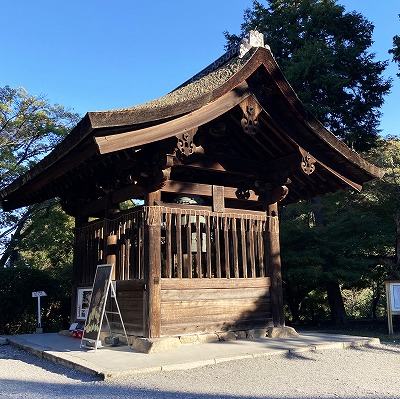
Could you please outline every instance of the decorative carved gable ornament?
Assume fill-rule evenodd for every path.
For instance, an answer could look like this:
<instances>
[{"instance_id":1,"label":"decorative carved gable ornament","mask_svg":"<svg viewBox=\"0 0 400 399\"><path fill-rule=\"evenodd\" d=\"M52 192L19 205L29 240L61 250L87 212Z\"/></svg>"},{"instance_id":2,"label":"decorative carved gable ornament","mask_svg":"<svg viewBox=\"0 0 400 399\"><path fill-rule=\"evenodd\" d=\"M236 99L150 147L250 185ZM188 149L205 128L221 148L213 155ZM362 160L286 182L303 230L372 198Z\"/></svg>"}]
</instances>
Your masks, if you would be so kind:
<instances>
[{"instance_id":1,"label":"decorative carved gable ornament","mask_svg":"<svg viewBox=\"0 0 400 399\"><path fill-rule=\"evenodd\" d=\"M316 160L310 153L303 149L304 148L299 147L299 150L301 154L302 158L301 163L300 165L303 172L307 175L311 175L315 170L315 164Z\"/></svg>"},{"instance_id":2,"label":"decorative carved gable ornament","mask_svg":"<svg viewBox=\"0 0 400 399\"><path fill-rule=\"evenodd\" d=\"M255 99L251 96L250 96L240 103L240 106L243 112L243 116L241 120L241 124L243 129L245 133L252 135L256 135L260 131L260 127L258 119L258 115L262 112L262 108Z\"/></svg>"},{"instance_id":3,"label":"decorative carved gable ornament","mask_svg":"<svg viewBox=\"0 0 400 399\"><path fill-rule=\"evenodd\" d=\"M178 158L181 157L187 157L191 155L195 152L196 148L196 147L193 141L194 136L197 132L197 128L194 129L190 130L189 130L181 134L176 136L178 140L177 143L177 152L176 154Z\"/></svg>"},{"instance_id":4,"label":"decorative carved gable ornament","mask_svg":"<svg viewBox=\"0 0 400 399\"><path fill-rule=\"evenodd\" d=\"M264 47L270 49L269 45L265 46L264 45L264 37L263 33L254 30L250 30L247 34L241 41L239 44L239 58L241 58L253 47Z\"/></svg>"}]
</instances>

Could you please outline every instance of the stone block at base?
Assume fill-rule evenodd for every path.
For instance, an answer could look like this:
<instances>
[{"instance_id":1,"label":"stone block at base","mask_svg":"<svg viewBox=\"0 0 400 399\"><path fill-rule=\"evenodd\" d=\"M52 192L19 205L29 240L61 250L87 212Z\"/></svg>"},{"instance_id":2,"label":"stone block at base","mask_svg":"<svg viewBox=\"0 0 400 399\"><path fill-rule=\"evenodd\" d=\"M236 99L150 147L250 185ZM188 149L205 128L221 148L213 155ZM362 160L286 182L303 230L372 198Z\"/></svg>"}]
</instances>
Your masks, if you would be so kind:
<instances>
[{"instance_id":1,"label":"stone block at base","mask_svg":"<svg viewBox=\"0 0 400 399\"><path fill-rule=\"evenodd\" d=\"M285 326L286 327L269 327L267 330L267 337L270 338L295 338L299 337L299 335L294 328Z\"/></svg>"},{"instance_id":2,"label":"stone block at base","mask_svg":"<svg viewBox=\"0 0 400 399\"><path fill-rule=\"evenodd\" d=\"M198 344L199 342L198 336L196 335L181 335L183 336L179 336L180 342L183 344Z\"/></svg>"},{"instance_id":3,"label":"stone block at base","mask_svg":"<svg viewBox=\"0 0 400 399\"><path fill-rule=\"evenodd\" d=\"M236 331L237 340L238 339L245 339L247 338L247 334L246 331L242 330L244 331Z\"/></svg>"},{"instance_id":4,"label":"stone block at base","mask_svg":"<svg viewBox=\"0 0 400 399\"><path fill-rule=\"evenodd\" d=\"M234 332L219 332L221 333L217 333L218 339L221 341L233 341L237 339L237 334Z\"/></svg>"},{"instance_id":5,"label":"stone block at base","mask_svg":"<svg viewBox=\"0 0 400 399\"><path fill-rule=\"evenodd\" d=\"M265 338L267 335L267 329L252 329L247 331L247 338L251 339L256 338Z\"/></svg>"},{"instance_id":6,"label":"stone block at base","mask_svg":"<svg viewBox=\"0 0 400 399\"><path fill-rule=\"evenodd\" d=\"M218 342L219 340L219 338L217 334L215 333L211 333L209 334L202 334L198 335L198 339L199 343L207 343Z\"/></svg>"},{"instance_id":7,"label":"stone block at base","mask_svg":"<svg viewBox=\"0 0 400 399\"><path fill-rule=\"evenodd\" d=\"M140 352L147 353L153 353L166 351L180 347L182 345L178 337L173 337L151 338L137 338L132 338L131 344L131 348Z\"/></svg>"}]
</instances>

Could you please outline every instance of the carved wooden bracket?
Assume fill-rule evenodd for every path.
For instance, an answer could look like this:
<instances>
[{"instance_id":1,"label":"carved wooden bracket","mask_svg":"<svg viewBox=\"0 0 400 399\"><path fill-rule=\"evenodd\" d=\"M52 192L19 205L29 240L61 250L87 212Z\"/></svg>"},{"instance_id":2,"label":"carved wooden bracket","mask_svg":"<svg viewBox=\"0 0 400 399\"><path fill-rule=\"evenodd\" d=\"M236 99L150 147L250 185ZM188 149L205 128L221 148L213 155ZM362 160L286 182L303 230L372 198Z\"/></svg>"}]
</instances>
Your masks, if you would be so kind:
<instances>
[{"instance_id":1,"label":"carved wooden bracket","mask_svg":"<svg viewBox=\"0 0 400 399\"><path fill-rule=\"evenodd\" d=\"M302 158L301 163L300 165L303 172L307 175L308 175L312 174L315 170L315 164L316 160L310 153L303 149L304 148L299 147L299 150L301 154Z\"/></svg>"},{"instance_id":2,"label":"carved wooden bracket","mask_svg":"<svg viewBox=\"0 0 400 399\"><path fill-rule=\"evenodd\" d=\"M158 184L162 187L166 181L170 179L171 170L172 166L174 166L176 162L178 162L174 154L166 154L166 158L164 159L160 165L160 169L161 169L160 173L158 175Z\"/></svg>"},{"instance_id":3,"label":"carved wooden bracket","mask_svg":"<svg viewBox=\"0 0 400 399\"><path fill-rule=\"evenodd\" d=\"M241 124L243 129L245 133L252 135L257 134L260 130L259 122L258 119L258 115L261 113L262 109L256 100L251 96L250 96L240 103L240 106L243 112L243 116L241 120Z\"/></svg>"},{"instance_id":4,"label":"carved wooden bracket","mask_svg":"<svg viewBox=\"0 0 400 399\"><path fill-rule=\"evenodd\" d=\"M193 142L194 135L195 135L198 129L199 128L195 128L184 132L176 136L178 140L177 145L177 156L186 157L190 156L191 155L195 152L196 148L195 144Z\"/></svg>"},{"instance_id":5,"label":"carved wooden bracket","mask_svg":"<svg viewBox=\"0 0 400 399\"><path fill-rule=\"evenodd\" d=\"M259 180L255 182L255 186L258 189L260 198L262 198L270 204L276 203L284 200L289 192L289 188L286 186L291 183L291 179L287 179L285 183L277 185L278 184L273 184L263 181Z\"/></svg>"},{"instance_id":6,"label":"carved wooden bracket","mask_svg":"<svg viewBox=\"0 0 400 399\"><path fill-rule=\"evenodd\" d=\"M237 198L240 199L246 200L250 198L250 190L246 188L238 188L235 193Z\"/></svg>"}]
</instances>

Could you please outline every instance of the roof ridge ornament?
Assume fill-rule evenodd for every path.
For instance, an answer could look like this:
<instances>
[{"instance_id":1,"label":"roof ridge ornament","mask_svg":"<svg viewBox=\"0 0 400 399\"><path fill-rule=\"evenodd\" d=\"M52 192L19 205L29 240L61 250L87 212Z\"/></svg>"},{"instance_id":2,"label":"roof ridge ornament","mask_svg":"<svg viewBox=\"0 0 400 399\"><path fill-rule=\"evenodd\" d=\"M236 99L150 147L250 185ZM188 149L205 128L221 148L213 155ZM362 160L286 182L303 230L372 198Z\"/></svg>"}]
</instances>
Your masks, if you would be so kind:
<instances>
[{"instance_id":1,"label":"roof ridge ornament","mask_svg":"<svg viewBox=\"0 0 400 399\"><path fill-rule=\"evenodd\" d=\"M189 84L194 82L215 71L222 66L227 63L234 58L238 57L241 62L244 62L243 57L253 48L262 47L267 49L271 51L270 45L264 45L264 34L254 30L250 30L241 40L239 43L235 43L228 47L225 53L211 64L209 65L191 78L177 87L174 91L175 91Z\"/></svg>"},{"instance_id":2,"label":"roof ridge ornament","mask_svg":"<svg viewBox=\"0 0 400 399\"><path fill-rule=\"evenodd\" d=\"M243 57L251 48L256 47L261 47L266 48L270 50L270 48L268 45L264 45L264 34L255 30L250 30L246 35L240 42L238 48L239 46L239 58L243 58Z\"/></svg>"}]
</instances>

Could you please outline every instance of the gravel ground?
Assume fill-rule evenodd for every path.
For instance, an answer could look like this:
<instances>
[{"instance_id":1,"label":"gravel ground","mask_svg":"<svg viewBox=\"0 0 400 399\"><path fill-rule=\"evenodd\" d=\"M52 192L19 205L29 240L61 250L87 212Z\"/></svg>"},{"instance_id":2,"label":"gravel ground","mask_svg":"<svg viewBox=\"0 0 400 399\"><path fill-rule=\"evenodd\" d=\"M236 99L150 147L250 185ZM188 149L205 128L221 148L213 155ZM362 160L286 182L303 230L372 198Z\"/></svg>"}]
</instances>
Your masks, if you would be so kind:
<instances>
[{"instance_id":1,"label":"gravel ground","mask_svg":"<svg viewBox=\"0 0 400 399\"><path fill-rule=\"evenodd\" d=\"M252 359L222 363L218 365L184 371L162 372L108 381L99 381L85 374L62 367L38 358L8 345L0 346L0 397L5 399L32 398L77 398L81 397L101 399L118 398L137 398L141 399L158 398L192 399L219 398L351 398L400 398L399 376L400 364L400 345L382 344L376 346L342 350L328 350Z\"/></svg>"}]
</instances>

